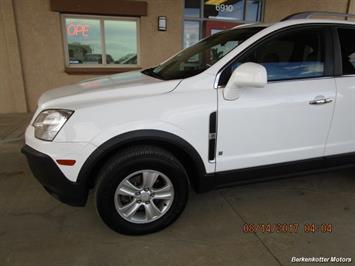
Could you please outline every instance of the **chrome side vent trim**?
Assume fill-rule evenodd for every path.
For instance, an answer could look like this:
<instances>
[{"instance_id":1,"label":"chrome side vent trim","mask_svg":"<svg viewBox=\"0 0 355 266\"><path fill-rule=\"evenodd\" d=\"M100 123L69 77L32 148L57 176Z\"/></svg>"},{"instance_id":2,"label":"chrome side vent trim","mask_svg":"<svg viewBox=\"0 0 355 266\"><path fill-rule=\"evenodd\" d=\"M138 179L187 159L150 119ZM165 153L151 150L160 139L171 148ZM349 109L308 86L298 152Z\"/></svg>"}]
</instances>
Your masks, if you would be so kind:
<instances>
[{"instance_id":1,"label":"chrome side vent trim","mask_svg":"<svg viewBox=\"0 0 355 266\"><path fill-rule=\"evenodd\" d=\"M208 139L209 143L208 150L208 159L209 161L213 161L215 160L216 150L217 131L217 121L216 112L214 112L210 114L209 125L209 135Z\"/></svg>"}]
</instances>

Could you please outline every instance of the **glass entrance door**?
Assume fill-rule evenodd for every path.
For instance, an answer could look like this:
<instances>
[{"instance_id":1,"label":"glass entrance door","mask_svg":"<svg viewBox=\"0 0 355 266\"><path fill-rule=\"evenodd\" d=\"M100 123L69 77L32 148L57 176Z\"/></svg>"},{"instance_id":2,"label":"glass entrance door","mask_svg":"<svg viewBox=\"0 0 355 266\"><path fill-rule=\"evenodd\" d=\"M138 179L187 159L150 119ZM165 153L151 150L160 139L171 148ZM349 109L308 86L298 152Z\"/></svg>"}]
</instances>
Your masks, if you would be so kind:
<instances>
[{"instance_id":1,"label":"glass entrance door","mask_svg":"<svg viewBox=\"0 0 355 266\"><path fill-rule=\"evenodd\" d=\"M184 19L183 44L183 48L189 47L201 39L209 36L220 31L228 29L244 23L247 23L261 21L262 17L263 4L263 0L185 0Z\"/></svg>"},{"instance_id":2,"label":"glass entrance door","mask_svg":"<svg viewBox=\"0 0 355 266\"><path fill-rule=\"evenodd\" d=\"M221 21L206 21L202 24L204 24L204 32L203 37L207 37L224 30L226 30L242 24L242 23L229 22Z\"/></svg>"}]
</instances>

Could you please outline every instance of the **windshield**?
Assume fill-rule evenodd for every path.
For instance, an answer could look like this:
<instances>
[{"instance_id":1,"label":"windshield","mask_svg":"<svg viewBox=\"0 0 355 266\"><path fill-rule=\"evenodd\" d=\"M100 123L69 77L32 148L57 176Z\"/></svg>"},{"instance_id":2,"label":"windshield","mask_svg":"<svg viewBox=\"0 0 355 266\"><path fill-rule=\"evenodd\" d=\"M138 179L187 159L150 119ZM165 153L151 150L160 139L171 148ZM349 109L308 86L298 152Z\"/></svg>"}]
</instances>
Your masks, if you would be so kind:
<instances>
[{"instance_id":1,"label":"windshield","mask_svg":"<svg viewBox=\"0 0 355 266\"><path fill-rule=\"evenodd\" d=\"M187 78L198 74L207 69L247 39L264 28L262 27L251 27L247 28L242 28L229 30L215 34L182 51L175 56L154 68L144 70L143 73L160 79L167 80Z\"/></svg>"}]
</instances>

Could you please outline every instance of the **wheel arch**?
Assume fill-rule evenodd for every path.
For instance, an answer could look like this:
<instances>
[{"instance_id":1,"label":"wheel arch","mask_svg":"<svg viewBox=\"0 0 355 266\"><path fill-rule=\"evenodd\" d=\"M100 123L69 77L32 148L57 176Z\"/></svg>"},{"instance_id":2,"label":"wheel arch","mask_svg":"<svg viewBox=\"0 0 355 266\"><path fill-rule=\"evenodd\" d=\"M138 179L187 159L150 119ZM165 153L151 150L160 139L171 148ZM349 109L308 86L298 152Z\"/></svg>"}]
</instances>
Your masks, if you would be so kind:
<instances>
[{"instance_id":1,"label":"wheel arch","mask_svg":"<svg viewBox=\"0 0 355 266\"><path fill-rule=\"evenodd\" d=\"M161 147L172 153L184 166L188 174L190 183L193 189L197 192L209 191L214 185L214 175L206 174L206 168L200 155L192 145L177 135L163 131L157 130L136 130L119 135L112 138L102 144L91 154L82 167L79 173L78 179L78 183L84 184L89 188L94 187L99 170L105 161L113 155L125 148L135 145L152 145Z\"/></svg>"}]
</instances>

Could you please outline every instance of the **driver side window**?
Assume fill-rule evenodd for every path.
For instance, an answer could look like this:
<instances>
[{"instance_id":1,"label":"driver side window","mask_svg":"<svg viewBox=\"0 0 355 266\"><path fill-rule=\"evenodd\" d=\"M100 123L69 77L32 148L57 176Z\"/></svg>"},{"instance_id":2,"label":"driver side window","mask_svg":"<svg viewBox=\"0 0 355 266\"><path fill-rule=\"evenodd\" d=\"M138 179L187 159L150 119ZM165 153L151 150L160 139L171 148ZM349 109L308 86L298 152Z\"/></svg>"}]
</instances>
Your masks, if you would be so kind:
<instances>
[{"instance_id":1,"label":"driver side window","mask_svg":"<svg viewBox=\"0 0 355 266\"><path fill-rule=\"evenodd\" d=\"M248 51L240 57L234 62L222 73L219 85L226 85L232 72L240 65L247 62L252 62L260 64L266 68L268 77L268 81L275 81L295 79L320 77L324 76L325 64L324 34L322 29L303 29L301 30L289 30L286 32L278 34L274 37L269 38Z\"/></svg>"}]
</instances>

